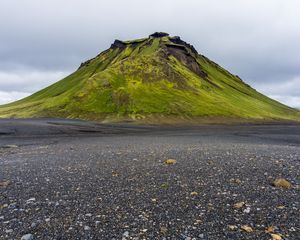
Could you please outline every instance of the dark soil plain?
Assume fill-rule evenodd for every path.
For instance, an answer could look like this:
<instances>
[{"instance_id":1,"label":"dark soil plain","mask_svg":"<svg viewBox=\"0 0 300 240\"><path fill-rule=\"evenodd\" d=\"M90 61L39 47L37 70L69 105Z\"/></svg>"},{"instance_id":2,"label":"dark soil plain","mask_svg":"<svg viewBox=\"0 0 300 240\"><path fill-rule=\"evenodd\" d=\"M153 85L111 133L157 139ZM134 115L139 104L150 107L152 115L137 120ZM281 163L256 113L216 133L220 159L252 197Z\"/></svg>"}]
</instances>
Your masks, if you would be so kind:
<instances>
[{"instance_id":1,"label":"dark soil plain","mask_svg":"<svg viewBox=\"0 0 300 240\"><path fill-rule=\"evenodd\" d=\"M127 124L106 125L83 121L52 119L26 119L22 120L2 119L0 123L0 239L90 239L263 239L300 239L300 125L290 123L223 125L209 125L182 127L135 126ZM292 184L291 188L273 187L272 182L278 178L284 178ZM176 164L165 164L166 159L176 159Z\"/></svg>"}]
</instances>

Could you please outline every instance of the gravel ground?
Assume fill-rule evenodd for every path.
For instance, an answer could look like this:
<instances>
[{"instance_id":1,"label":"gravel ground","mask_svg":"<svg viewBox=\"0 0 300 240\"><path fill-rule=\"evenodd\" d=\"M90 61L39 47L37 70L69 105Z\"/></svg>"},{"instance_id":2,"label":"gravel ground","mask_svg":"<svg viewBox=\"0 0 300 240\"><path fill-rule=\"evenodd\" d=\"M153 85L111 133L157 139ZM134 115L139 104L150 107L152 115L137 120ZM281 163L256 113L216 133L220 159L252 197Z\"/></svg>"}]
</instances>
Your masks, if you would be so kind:
<instances>
[{"instance_id":1,"label":"gravel ground","mask_svg":"<svg viewBox=\"0 0 300 240\"><path fill-rule=\"evenodd\" d=\"M300 125L282 124L263 125L205 126L185 128L157 127L135 127L127 125L101 125L76 121L40 119L36 120L0 120L0 239L60 239L229 239L300 239ZM284 178L293 185L288 189L271 186L276 178ZM165 159L176 159L176 164L166 164Z\"/></svg>"}]
</instances>

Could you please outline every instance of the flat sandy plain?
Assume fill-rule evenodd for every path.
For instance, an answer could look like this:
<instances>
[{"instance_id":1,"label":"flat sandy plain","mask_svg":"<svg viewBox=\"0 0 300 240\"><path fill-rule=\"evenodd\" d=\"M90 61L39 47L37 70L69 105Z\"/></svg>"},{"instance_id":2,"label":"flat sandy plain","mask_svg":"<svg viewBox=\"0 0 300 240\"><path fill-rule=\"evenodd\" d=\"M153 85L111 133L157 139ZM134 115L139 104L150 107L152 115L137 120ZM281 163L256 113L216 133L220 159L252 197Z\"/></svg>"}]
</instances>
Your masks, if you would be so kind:
<instances>
[{"instance_id":1,"label":"flat sandy plain","mask_svg":"<svg viewBox=\"0 0 300 240\"><path fill-rule=\"evenodd\" d=\"M169 127L118 125L104 125L83 121L51 119L29 119L21 120L1 119L0 124L0 239L19 239L26 234L32 234L33 239L208 239L272 239L271 233L279 235L284 239L296 240L300 238L300 125L283 123L259 125L205 125L194 127ZM291 182L293 188L287 189L272 187L273 180L280 177L284 178ZM163 162L167 159L175 159L177 164L167 165Z\"/></svg>"}]
</instances>

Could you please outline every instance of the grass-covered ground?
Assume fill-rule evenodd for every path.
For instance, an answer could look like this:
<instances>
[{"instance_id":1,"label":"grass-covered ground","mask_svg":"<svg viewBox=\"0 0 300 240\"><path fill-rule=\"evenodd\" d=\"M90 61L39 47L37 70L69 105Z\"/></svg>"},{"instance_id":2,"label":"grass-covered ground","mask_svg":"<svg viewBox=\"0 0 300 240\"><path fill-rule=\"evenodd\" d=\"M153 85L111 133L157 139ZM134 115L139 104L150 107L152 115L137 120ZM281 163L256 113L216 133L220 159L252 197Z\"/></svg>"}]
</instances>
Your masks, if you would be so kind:
<instances>
[{"instance_id":1,"label":"grass-covered ground","mask_svg":"<svg viewBox=\"0 0 300 240\"><path fill-rule=\"evenodd\" d=\"M211 121L223 119L248 120L300 120L299 111L288 107L257 92L238 78L205 57L196 53L191 46L182 41L175 38L165 36L157 38L149 38L124 42L105 51L81 66L77 71L58 82L22 100L6 105L0 106L0 117L53 117L76 118L105 121L117 121L128 120L148 122L174 122L178 121L207 119Z\"/></svg>"}]
</instances>

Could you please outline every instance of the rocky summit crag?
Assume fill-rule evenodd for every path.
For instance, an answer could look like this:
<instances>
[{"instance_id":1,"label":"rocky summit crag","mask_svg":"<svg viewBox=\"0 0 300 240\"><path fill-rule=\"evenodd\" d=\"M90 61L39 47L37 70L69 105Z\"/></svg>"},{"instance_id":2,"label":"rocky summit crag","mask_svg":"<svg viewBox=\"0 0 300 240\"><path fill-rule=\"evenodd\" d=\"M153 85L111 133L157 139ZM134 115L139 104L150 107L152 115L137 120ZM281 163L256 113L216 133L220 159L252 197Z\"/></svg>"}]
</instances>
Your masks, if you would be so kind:
<instances>
[{"instance_id":1,"label":"rocky summit crag","mask_svg":"<svg viewBox=\"0 0 300 240\"><path fill-rule=\"evenodd\" d=\"M104 121L136 121L152 123L173 121L178 122L191 120L200 121L208 118L215 122L221 119L258 120L300 120L299 111L284 105L261 94L242 81L238 76L232 74L204 56L198 53L194 47L177 37L171 37L167 33L157 32L146 38L129 41L115 40L111 47L93 58L81 64L77 71L58 82L24 99L8 104L0 106L0 117L52 117L75 118Z\"/></svg>"}]
</instances>

